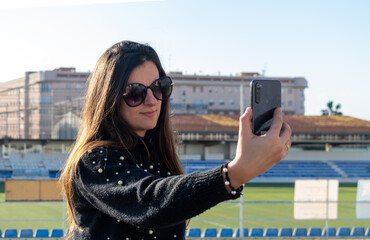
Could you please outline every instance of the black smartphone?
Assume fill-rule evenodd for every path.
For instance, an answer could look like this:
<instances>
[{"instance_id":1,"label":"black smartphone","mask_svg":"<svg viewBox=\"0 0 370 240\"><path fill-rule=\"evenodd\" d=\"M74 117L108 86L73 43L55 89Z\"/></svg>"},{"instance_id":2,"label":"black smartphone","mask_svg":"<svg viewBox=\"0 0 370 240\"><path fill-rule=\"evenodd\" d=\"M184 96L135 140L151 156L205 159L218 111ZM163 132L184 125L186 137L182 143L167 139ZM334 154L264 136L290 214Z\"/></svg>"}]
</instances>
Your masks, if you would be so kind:
<instances>
[{"instance_id":1,"label":"black smartphone","mask_svg":"<svg viewBox=\"0 0 370 240\"><path fill-rule=\"evenodd\" d=\"M279 107L281 107L281 84L279 80L266 80L256 79L251 81L250 85L251 93L251 107L253 111L253 115L252 130L255 135L262 135L266 133L269 129L271 125L273 117L274 110Z\"/></svg>"}]
</instances>

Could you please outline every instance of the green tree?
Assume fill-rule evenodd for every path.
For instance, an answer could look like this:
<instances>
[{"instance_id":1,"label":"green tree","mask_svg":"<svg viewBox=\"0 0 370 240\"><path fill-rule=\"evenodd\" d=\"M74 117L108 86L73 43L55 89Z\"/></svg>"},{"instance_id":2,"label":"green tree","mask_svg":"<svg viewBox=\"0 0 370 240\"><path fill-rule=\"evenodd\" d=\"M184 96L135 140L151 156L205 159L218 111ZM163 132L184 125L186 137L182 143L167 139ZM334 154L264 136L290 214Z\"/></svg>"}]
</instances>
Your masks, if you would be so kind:
<instances>
[{"instance_id":1,"label":"green tree","mask_svg":"<svg viewBox=\"0 0 370 240\"><path fill-rule=\"evenodd\" d=\"M335 107L335 109L333 109L334 104L333 101L329 101L327 104L327 108L326 109L322 109L321 111L322 115L344 115L342 114L344 113L340 112L341 106L341 104L337 104Z\"/></svg>"}]
</instances>

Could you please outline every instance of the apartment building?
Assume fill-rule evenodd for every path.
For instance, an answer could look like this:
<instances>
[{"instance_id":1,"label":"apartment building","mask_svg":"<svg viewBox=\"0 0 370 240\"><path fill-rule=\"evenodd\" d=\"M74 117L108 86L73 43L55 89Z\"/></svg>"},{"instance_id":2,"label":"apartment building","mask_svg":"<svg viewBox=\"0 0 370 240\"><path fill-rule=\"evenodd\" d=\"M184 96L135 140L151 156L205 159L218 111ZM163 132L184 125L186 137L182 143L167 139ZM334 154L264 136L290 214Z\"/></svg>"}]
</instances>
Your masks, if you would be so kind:
<instances>
[{"instance_id":1,"label":"apartment building","mask_svg":"<svg viewBox=\"0 0 370 240\"><path fill-rule=\"evenodd\" d=\"M284 114L289 115L304 115L305 111L304 103L305 99L304 91L307 86L307 82L305 78L301 77L266 77L262 76L258 73L240 73L235 76L193 75L183 75L182 72L169 72L168 74L174 81L175 85L171 99L172 107L175 113L228 114L236 114L240 113L240 106L242 105L244 109L250 105L251 94L250 93L250 82L254 79L271 79L280 80L282 87L282 106ZM243 102L239 101L243 95ZM241 88L243 92L241 95Z\"/></svg>"},{"instance_id":2,"label":"apartment building","mask_svg":"<svg viewBox=\"0 0 370 240\"><path fill-rule=\"evenodd\" d=\"M29 139L40 139L73 138L76 134L80 121L79 117L83 106L87 79L90 72L77 72L75 68L60 68L49 71L27 72L23 77L0 84L0 138ZM236 114L240 112L241 105L245 108L250 105L250 83L252 79L276 79L282 82L282 102L283 110L286 115L304 115L304 91L307 86L306 78L300 77L287 78L265 77L257 73L241 73L234 76L188 75L181 72L168 72L175 84L171 98L171 104L174 114L192 114L196 113L209 114ZM240 101L240 96L243 96L243 102ZM240 94L242 88L243 95Z\"/></svg>"}]
</instances>

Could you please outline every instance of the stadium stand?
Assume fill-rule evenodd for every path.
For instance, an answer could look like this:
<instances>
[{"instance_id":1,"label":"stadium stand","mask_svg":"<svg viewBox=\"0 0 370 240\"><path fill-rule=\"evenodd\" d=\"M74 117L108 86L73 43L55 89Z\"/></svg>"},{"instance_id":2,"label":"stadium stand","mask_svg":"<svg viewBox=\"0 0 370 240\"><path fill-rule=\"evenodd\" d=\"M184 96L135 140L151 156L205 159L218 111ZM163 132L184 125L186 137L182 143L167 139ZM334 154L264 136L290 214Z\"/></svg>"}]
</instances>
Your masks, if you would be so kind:
<instances>
[{"instance_id":1,"label":"stadium stand","mask_svg":"<svg viewBox=\"0 0 370 240\"><path fill-rule=\"evenodd\" d=\"M365 236L369 236L370 238L370 227L368 228L367 229L365 235Z\"/></svg>"}]
</instances>

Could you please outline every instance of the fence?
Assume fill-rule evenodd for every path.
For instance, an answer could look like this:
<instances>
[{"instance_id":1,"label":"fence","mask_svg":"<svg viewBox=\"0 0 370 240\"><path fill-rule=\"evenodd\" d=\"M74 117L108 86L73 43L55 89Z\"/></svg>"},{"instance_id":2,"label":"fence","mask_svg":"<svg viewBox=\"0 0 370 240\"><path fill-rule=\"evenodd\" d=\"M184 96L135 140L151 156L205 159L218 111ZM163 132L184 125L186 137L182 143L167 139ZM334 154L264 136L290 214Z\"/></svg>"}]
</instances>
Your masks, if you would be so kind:
<instances>
[{"instance_id":1,"label":"fence","mask_svg":"<svg viewBox=\"0 0 370 240\"><path fill-rule=\"evenodd\" d=\"M303 219L299 220L294 218L294 204L299 203L292 201L245 201L242 199L239 201L232 201L221 203L217 206L192 219L189 226L190 229L201 229L198 231L205 233L206 229L213 229L219 234L222 228L230 228L234 236L237 228L242 229L248 229L248 235L243 237L250 237L259 232L258 234L266 234L267 229L275 228L276 236L269 237L279 237L278 232L284 229L292 229L292 237L295 234L294 229L306 229L306 232L300 233L304 236L308 236L310 228L319 228L321 235L314 237L328 238L329 236L322 235L325 229L334 229L338 233L339 228L348 228L353 232L353 228L357 227L366 229L370 227L370 218L360 219L356 217L356 204L361 203L356 201L340 201L324 202L324 204L337 204L337 217L334 219L327 218L323 219ZM11 229L33 229L35 233L37 229L63 229L65 233L67 228L65 209L65 203L60 201L56 202L47 202L0 202L0 230ZM236 239L242 239L245 231L241 231ZM364 238L364 234L359 236L351 236L351 232L347 233L353 238L359 237ZM360 202L363 203L370 204L370 202ZM307 201L302 203L313 203Z\"/></svg>"}]
</instances>

